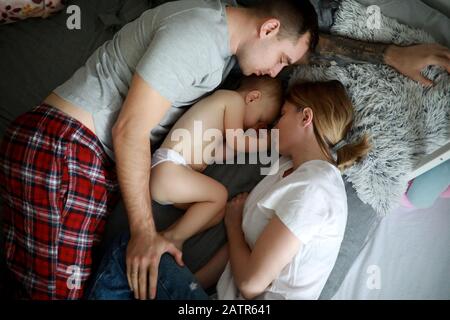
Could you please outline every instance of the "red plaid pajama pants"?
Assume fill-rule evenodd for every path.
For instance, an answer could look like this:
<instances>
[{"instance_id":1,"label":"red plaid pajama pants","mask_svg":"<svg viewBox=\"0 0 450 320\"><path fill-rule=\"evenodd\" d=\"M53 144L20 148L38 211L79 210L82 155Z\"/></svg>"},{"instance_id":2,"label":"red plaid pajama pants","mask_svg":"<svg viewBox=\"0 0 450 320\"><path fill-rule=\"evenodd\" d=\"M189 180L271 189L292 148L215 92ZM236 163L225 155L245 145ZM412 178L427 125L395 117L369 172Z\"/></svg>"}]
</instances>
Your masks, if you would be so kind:
<instances>
[{"instance_id":1,"label":"red plaid pajama pants","mask_svg":"<svg viewBox=\"0 0 450 320\"><path fill-rule=\"evenodd\" d=\"M91 271L93 247L99 243L104 229L105 219L117 202L119 196L117 179L114 164L105 153L97 137L81 123L50 106L43 104L17 118L11 125L6 133L0 148L0 192L3 199L3 212L6 260L8 268L15 281L20 284L23 298L40 299L77 299L82 297L84 288Z\"/></svg>"}]
</instances>

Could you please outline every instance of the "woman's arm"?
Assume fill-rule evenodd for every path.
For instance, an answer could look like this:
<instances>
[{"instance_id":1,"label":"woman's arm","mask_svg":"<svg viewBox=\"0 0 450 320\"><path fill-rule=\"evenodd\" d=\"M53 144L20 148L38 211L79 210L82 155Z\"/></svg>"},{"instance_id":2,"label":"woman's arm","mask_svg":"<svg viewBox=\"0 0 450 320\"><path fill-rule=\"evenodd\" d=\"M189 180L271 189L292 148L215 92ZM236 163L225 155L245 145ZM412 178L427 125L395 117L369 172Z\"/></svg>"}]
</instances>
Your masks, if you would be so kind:
<instances>
[{"instance_id":1,"label":"woman's arm","mask_svg":"<svg viewBox=\"0 0 450 320\"><path fill-rule=\"evenodd\" d=\"M229 258L228 251L228 244L224 244L208 263L195 273L195 276L202 288L207 289L211 288L213 286L217 283L225 268Z\"/></svg>"},{"instance_id":2,"label":"woman's arm","mask_svg":"<svg viewBox=\"0 0 450 320\"><path fill-rule=\"evenodd\" d=\"M233 277L240 292L246 299L252 299L264 292L274 279L276 279L284 267L291 261L301 248L301 241L276 217L272 218L263 231L255 244L252 252L245 241L241 225L242 225L242 213L247 194L242 194L233 199L227 206L225 221L228 236L230 261Z\"/></svg>"},{"instance_id":3,"label":"woman's arm","mask_svg":"<svg viewBox=\"0 0 450 320\"><path fill-rule=\"evenodd\" d=\"M450 72L450 50L443 46L436 44L422 44L404 47L390 44L378 43L371 43L363 41L355 40L339 36L320 33L319 42L314 53L310 54L309 61L314 64L325 65L336 64L340 66L356 63L364 63L387 64L406 76L425 85L430 85L434 83L421 75L421 71L429 65L438 65Z\"/></svg>"}]
</instances>

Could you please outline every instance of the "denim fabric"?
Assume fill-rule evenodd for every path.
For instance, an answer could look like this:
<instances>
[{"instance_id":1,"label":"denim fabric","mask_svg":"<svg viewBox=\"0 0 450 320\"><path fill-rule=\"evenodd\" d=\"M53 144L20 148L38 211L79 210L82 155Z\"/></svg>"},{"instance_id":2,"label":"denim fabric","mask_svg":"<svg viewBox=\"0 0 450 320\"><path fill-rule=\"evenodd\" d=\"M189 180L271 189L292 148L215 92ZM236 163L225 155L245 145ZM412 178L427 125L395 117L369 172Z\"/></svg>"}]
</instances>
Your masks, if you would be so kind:
<instances>
[{"instance_id":1,"label":"denim fabric","mask_svg":"<svg viewBox=\"0 0 450 320\"><path fill-rule=\"evenodd\" d=\"M135 298L128 284L126 273L126 250L130 235L126 233L116 238L112 245L107 251L91 284L91 287L86 297L91 300L131 300ZM159 269L156 300L207 300L209 297L196 280L193 274L185 267L180 267L171 255L166 253L161 257Z\"/></svg>"}]
</instances>

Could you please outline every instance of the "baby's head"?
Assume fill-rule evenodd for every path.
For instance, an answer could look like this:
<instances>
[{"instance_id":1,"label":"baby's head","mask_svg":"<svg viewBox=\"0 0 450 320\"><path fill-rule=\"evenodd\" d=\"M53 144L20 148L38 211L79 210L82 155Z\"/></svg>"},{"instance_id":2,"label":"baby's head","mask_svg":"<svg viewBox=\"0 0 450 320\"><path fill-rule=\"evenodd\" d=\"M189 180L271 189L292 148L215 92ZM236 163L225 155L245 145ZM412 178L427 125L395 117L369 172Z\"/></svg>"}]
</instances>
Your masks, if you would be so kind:
<instances>
[{"instance_id":1,"label":"baby's head","mask_svg":"<svg viewBox=\"0 0 450 320\"><path fill-rule=\"evenodd\" d=\"M244 129L253 128L258 128L265 127L273 123L278 117L283 101L283 88L280 80L266 76L261 77L255 76L249 76L242 79L241 84L237 91L244 97L246 106L244 124Z\"/></svg>"}]
</instances>

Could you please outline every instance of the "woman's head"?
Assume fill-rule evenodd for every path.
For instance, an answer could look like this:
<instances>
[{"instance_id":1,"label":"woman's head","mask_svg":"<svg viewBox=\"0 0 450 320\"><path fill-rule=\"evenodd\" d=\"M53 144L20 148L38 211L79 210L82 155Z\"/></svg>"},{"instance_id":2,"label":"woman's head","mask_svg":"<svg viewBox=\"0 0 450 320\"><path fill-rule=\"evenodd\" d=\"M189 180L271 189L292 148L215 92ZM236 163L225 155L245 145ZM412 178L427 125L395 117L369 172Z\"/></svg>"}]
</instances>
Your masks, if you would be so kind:
<instances>
[{"instance_id":1,"label":"woman's head","mask_svg":"<svg viewBox=\"0 0 450 320\"><path fill-rule=\"evenodd\" d=\"M344 87L339 81L334 80L326 82L308 82L295 84L290 89L286 97L286 101L282 109L282 115L277 125L280 132L280 141L279 150L281 154L288 154L297 147L305 143L306 132L312 133L321 151L328 161L337 165L340 170L347 168L366 155L371 148L366 134L359 142L345 145L337 150L337 160L335 161L332 154L332 148L344 139L352 126L353 120L353 107Z\"/></svg>"}]
</instances>

